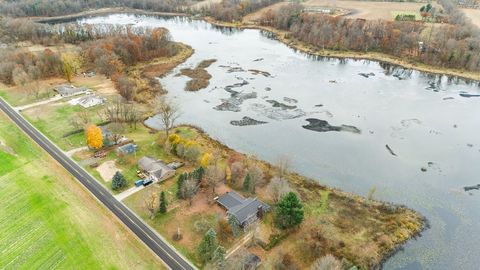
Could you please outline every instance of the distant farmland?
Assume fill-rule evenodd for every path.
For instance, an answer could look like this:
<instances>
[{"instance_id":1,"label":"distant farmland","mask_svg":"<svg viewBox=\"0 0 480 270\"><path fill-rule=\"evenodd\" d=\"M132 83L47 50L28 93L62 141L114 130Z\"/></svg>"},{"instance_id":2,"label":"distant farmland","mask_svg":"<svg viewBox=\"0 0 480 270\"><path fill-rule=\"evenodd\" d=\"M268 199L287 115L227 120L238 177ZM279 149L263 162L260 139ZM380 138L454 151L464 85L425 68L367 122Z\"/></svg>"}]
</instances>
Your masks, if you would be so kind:
<instances>
[{"instance_id":1,"label":"distant farmland","mask_svg":"<svg viewBox=\"0 0 480 270\"><path fill-rule=\"evenodd\" d=\"M163 268L161 262L138 240L128 231L69 175L37 146L31 141L11 122L0 111L0 198L1 202L0 207L0 269L156 269Z\"/></svg>"},{"instance_id":2,"label":"distant farmland","mask_svg":"<svg viewBox=\"0 0 480 270\"><path fill-rule=\"evenodd\" d=\"M462 9L463 12L471 19L473 23L479 27L480 27L480 9Z\"/></svg>"}]
</instances>

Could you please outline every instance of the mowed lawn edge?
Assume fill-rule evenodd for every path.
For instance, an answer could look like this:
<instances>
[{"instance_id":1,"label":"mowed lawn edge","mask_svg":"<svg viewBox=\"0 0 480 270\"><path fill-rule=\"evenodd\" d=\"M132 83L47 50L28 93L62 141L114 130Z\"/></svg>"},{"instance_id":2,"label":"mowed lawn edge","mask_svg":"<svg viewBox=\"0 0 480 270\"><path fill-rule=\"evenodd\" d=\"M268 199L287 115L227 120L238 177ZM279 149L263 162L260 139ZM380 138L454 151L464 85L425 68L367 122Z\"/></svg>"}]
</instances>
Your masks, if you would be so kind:
<instances>
[{"instance_id":1,"label":"mowed lawn edge","mask_svg":"<svg viewBox=\"0 0 480 270\"><path fill-rule=\"evenodd\" d=\"M9 120L4 113L0 111L0 163L2 168L0 172L0 230L0 269L165 269L161 261L142 243L114 216L98 202L65 170Z\"/></svg>"}]
</instances>

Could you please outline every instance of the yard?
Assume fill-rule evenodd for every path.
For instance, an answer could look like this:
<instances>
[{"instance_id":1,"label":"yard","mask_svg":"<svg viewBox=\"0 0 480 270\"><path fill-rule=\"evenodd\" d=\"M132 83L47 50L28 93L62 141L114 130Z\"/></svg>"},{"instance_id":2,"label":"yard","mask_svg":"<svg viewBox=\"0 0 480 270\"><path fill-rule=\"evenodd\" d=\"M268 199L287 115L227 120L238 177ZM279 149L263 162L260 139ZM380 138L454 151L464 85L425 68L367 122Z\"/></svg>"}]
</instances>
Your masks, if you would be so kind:
<instances>
[{"instance_id":1,"label":"yard","mask_svg":"<svg viewBox=\"0 0 480 270\"><path fill-rule=\"evenodd\" d=\"M0 206L0 269L50 269L54 268L103 269L164 269L163 264L110 213L103 207L62 168L57 165L50 157L24 135L16 126L0 113L0 195L2 202Z\"/></svg>"},{"instance_id":2,"label":"yard","mask_svg":"<svg viewBox=\"0 0 480 270\"><path fill-rule=\"evenodd\" d=\"M27 119L31 123L45 135L59 146L62 150L69 150L80 147L85 146L85 137L82 131L78 133L64 137L67 133L80 129L71 124L71 120L78 115L84 113L94 123L99 123L103 121L99 116L102 106L98 106L86 109L85 109L78 105L73 106L62 100L62 101L47 104L27 109L21 112Z\"/></svg>"}]
</instances>

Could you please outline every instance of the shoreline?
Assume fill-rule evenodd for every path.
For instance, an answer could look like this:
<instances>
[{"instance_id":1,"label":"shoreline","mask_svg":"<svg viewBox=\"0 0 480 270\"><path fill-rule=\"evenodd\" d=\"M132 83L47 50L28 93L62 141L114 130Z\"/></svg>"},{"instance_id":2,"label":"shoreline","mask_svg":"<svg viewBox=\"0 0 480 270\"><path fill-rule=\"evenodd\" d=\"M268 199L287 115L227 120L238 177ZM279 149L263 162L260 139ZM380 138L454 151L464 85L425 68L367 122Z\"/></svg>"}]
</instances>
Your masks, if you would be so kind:
<instances>
[{"instance_id":1,"label":"shoreline","mask_svg":"<svg viewBox=\"0 0 480 270\"><path fill-rule=\"evenodd\" d=\"M374 269L383 269L384 264L392 257L404 249L404 245L408 242L416 239L422 236L422 233L430 228L430 224L428 219L418 211L405 205L384 201L374 199L370 201L367 198L352 192L348 192L337 188L321 184L319 181L309 177L304 176L292 170L287 172L288 177L290 184L294 187L296 191L302 194L306 192L315 192L319 190L326 190L342 198L350 199L373 208L381 206L393 207L397 207L405 210L416 216L421 223L421 227L410 235L405 239L396 243L392 249L382 254L381 259ZM194 129L216 147L222 150L222 152L229 154L236 154L253 159L269 170L274 170L276 166L269 162L249 155L234 149L214 138L202 128L194 124L180 123L173 128L180 128L185 127ZM153 133L157 133L161 131L146 125L143 120L142 125ZM151 115L143 119L145 120L153 116Z\"/></svg>"},{"instance_id":2,"label":"shoreline","mask_svg":"<svg viewBox=\"0 0 480 270\"><path fill-rule=\"evenodd\" d=\"M269 32L279 41L291 48L300 52L315 56L337 58L342 59L367 60L399 66L405 68L436 75L441 75L457 77L466 80L480 81L480 72L476 72L457 69L438 67L421 63L413 60L402 58L379 52L333 51L335 50L320 49L312 45L294 38L286 38L290 33L287 31L277 29L272 27L262 26L251 22L231 23L216 20L211 17L196 17L190 14L184 13L160 12L148 11L129 8L102 8L104 9L91 10L73 14L50 17L26 17L38 23L53 23L65 20L72 20L88 16L92 16L116 14L134 14L143 15L166 16L170 17L179 16L187 17L196 20L203 20L213 25L221 27L229 27L241 29L255 29Z\"/></svg>"},{"instance_id":3,"label":"shoreline","mask_svg":"<svg viewBox=\"0 0 480 270\"><path fill-rule=\"evenodd\" d=\"M281 30L271 27L258 25L253 23L229 23L216 20L210 17L203 17L198 19L204 20L213 25L221 27L232 27L242 29L255 29L269 32L274 36L276 40L284 44L290 48L309 55L324 57L329 57L342 59L367 60L399 66L405 68L436 75L452 76L467 80L480 81L480 72L476 72L456 69L438 67L425 64L411 60L403 60L402 58L379 52L367 52L345 51L337 51L326 49L320 49L315 46L299 40L295 38L286 38L285 36L291 34L287 31Z\"/></svg>"},{"instance_id":4,"label":"shoreline","mask_svg":"<svg viewBox=\"0 0 480 270\"><path fill-rule=\"evenodd\" d=\"M421 222L421 226L418 231L415 231L404 240L399 242L389 251L382 254L382 258L378 265L380 270L385 262L399 251L403 249L403 245L411 239L419 237L424 230L429 229L428 220L419 212L405 206L392 203L373 200L368 202L366 198L356 194L343 191L336 188L325 186L313 179L301 175L297 173L290 173L291 178L290 182L295 186L303 189L306 186L315 190L326 190L330 191L338 196L355 200L360 203L373 207L377 207L380 205L384 205L402 208L418 218ZM277 36L278 40L290 47L306 53L323 56L342 58L364 59L396 64L386 61L358 56L344 56L324 55L310 52L308 47L303 47L297 44L288 43L288 39L278 37L287 34L286 32L259 26L246 24L236 25L229 25L225 23L215 22L210 18L199 18L217 26L234 27L246 29L256 29L268 31ZM91 11L70 15L42 19L42 22L52 22L64 20L71 20L87 16L92 16L105 14L128 13L151 15L170 16L186 16L191 17L190 15L178 13L166 13L142 11L120 8L115 8L113 9L107 9L96 11ZM225 151L236 153L246 156L246 154L237 151L227 146L221 142L213 138L207 133L200 128L193 125L178 125L181 126L188 126L196 129L209 140ZM273 168L275 166L263 160L255 159L269 168ZM444 72L438 74L446 75ZM478 76L480 81L480 73Z\"/></svg>"}]
</instances>

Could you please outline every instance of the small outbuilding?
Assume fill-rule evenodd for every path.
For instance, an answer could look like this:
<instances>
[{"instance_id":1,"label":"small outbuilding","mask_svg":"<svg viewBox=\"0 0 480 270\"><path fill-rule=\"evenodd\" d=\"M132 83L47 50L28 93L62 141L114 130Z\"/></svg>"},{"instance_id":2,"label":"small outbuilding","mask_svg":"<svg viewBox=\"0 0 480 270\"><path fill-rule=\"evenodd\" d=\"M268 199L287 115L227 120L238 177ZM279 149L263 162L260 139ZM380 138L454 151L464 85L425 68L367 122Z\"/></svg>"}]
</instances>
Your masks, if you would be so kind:
<instances>
[{"instance_id":1,"label":"small outbuilding","mask_svg":"<svg viewBox=\"0 0 480 270\"><path fill-rule=\"evenodd\" d=\"M127 143L129 144L126 144L117 148L117 153L122 154L126 154L124 155L131 154L137 151L137 145L132 143Z\"/></svg>"},{"instance_id":2,"label":"small outbuilding","mask_svg":"<svg viewBox=\"0 0 480 270\"><path fill-rule=\"evenodd\" d=\"M262 214L270 210L270 206L264 203L256 198L245 198L239 194L233 191L230 191L215 199L217 203L227 210L227 215L233 216L238 222L243 229L260 218Z\"/></svg>"}]
</instances>

